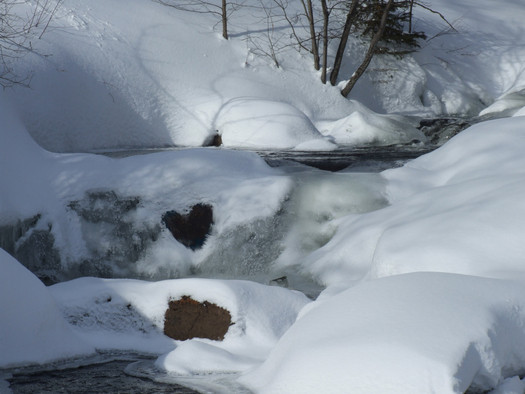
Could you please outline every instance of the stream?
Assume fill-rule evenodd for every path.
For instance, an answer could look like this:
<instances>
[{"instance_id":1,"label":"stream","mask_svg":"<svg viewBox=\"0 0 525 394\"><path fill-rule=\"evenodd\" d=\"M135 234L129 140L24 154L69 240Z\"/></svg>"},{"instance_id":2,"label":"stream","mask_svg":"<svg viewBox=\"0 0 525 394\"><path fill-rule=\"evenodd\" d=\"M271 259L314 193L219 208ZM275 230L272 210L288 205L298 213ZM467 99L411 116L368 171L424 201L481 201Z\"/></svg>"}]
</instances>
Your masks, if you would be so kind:
<instances>
[{"instance_id":1,"label":"stream","mask_svg":"<svg viewBox=\"0 0 525 394\"><path fill-rule=\"evenodd\" d=\"M295 151L273 152L258 152L271 166L280 168L294 178L301 191L298 195L311 195L313 191L328 194L350 196L349 200L356 200L355 205L361 205L363 200L369 199L374 190L363 193L362 189L368 189L370 181L379 172L388 168L397 167L414 158L431 150L425 147L411 146L402 148L398 147L386 147L342 149L335 152L299 152ZM0 394L4 392L1 384L3 378L10 386L4 391L16 393L180 393L215 392L199 386L199 392L180 385L176 382L163 380L161 375L136 373L141 369L130 367L138 363L152 364L151 357L134 354L108 355L100 354L100 359L93 361L86 360L81 365L69 364L58 366L50 366L23 368L7 371L8 375L0 378ZM319 244L315 238L323 237L316 228L319 224L319 219L311 220L311 204L316 204L308 199L308 207L296 208L304 203L299 197L291 214L299 215L296 235L303 242L310 237L310 246L301 244L298 249L306 247L317 248ZM301 283L295 277L295 287L314 298L322 290L307 283ZM366 203L371 206L366 210L377 209L385 204L380 200ZM146 154L150 152L119 152L111 155L123 157L133 154ZM354 212L360 208L350 206L342 209L340 215L350 210ZM337 211L337 207L323 207L328 210ZM315 212L315 216L323 216L324 212ZM207 272L206 276L214 276L214 272ZM327 197L321 197L325 205ZM288 221L289 217L284 217L282 221ZM341 173L335 172L343 169Z\"/></svg>"},{"instance_id":2,"label":"stream","mask_svg":"<svg viewBox=\"0 0 525 394\"><path fill-rule=\"evenodd\" d=\"M347 200L358 199L352 206L338 207L339 201L334 200L330 213L337 212L341 215L360 212L359 204L366 200L367 207L363 211L378 209L386 204L382 199L373 196L377 189L378 173L386 169L401 166L407 162L436 148L445 140L466 126L466 123L449 121L449 122L427 122L427 131L435 144L426 145L416 141L408 145L379 147L345 147L329 152L275 151L261 151L257 152L271 167L278 167L294 178L302 194L307 196L311 200L312 193L322 192L328 195L343 195ZM147 373L141 373L140 365L152 365L152 356L132 354L109 355L100 353L98 360L86 360L82 363L23 368L4 371L0 371L0 393L150 393L183 393L214 392L202 388L197 391ZM290 215L295 215L296 229L287 226L284 233L278 233L276 223L268 223L268 228L275 229L276 236L289 235L295 236L299 241L296 249L283 251L300 260L301 255L293 256L298 251L308 253L302 248L318 248L331 237L314 227L322 227L323 223L318 219L312 220L312 215L321 217L326 214L321 211L311 212L311 205L316 202L308 201L309 206L299 209L302 203L299 195ZM106 156L117 157L152 153L159 150L106 152ZM294 286L313 298L321 290L305 283ZM204 276L214 277L216 273L203 271ZM285 216L278 220L285 222L290 220L290 216ZM438 135L435 128L441 128L442 134ZM323 197L323 205L331 201ZM266 226L257 230L266 231ZM277 256L270 256L266 259L273 259ZM238 242L247 242L243 238ZM267 242L275 242L272 238ZM218 262L209 265L216 266Z\"/></svg>"}]
</instances>

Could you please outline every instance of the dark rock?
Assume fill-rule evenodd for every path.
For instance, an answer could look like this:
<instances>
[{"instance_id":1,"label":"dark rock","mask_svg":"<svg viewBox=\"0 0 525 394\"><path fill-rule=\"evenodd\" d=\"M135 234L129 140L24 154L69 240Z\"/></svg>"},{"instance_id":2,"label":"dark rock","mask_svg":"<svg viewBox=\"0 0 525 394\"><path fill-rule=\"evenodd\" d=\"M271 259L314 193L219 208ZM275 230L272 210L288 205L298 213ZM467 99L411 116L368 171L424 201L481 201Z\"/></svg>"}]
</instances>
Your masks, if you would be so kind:
<instances>
[{"instance_id":1,"label":"dark rock","mask_svg":"<svg viewBox=\"0 0 525 394\"><path fill-rule=\"evenodd\" d=\"M232 324L230 312L225 309L207 301L199 302L188 296L183 296L180 300L169 301L169 306L165 313L164 334L176 340L185 340L197 337L202 338L207 338L213 340L223 340L225 335Z\"/></svg>"},{"instance_id":2,"label":"dark rock","mask_svg":"<svg viewBox=\"0 0 525 394\"><path fill-rule=\"evenodd\" d=\"M168 211L163 215L162 220L165 225L170 231L174 238L185 246L195 250L201 248L210 232L213 221L213 208L209 205L200 203L193 206L188 214L183 215L175 211Z\"/></svg>"},{"instance_id":3,"label":"dark rock","mask_svg":"<svg viewBox=\"0 0 525 394\"><path fill-rule=\"evenodd\" d=\"M61 268L61 260L59 252L56 248L55 243L55 239L51 231L53 227L48 223L47 225L40 223L42 215L38 214L34 216L23 220L18 220L12 224L0 226L0 248L5 250L32 272L47 285L55 284L59 279L57 276ZM37 224L40 224L41 229L37 229Z\"/></svg>"},{"instance_id":4,"label":"dark rock","mask_svg":"<svg viewBox=\"0 0 525 394\"><path fill-rule=\"evenodd\" d=\"M222 145L222 138L220 134L215 134L212 141L211 145L217 147L218 147Z\"/></svg>"},{"instance_id":5,"label":"dark rock","mask_svg":"<svg viewBox=\"0 0 525 394\"><path fill-rule=\"evenodd\" d=\"M72 262L68 267L68 277L88 276L105 277L115 277L117 271L122 270L120 275L130 275L125 271L134 270L134 264L142 258L145 252L157 239L162 230L162 226L158 223L137 220L137 215L143 207L139 196L125 196L109 189L94 189L86 191L83 199L72 201L68 204L68 208L77 214L80 219L81 230L89 255L83 259Z\"/></svg>"},{"instance_id":6,"label":"dark rock","mask_svg":"<svg viewBox=\"0 0 525 394\"><path fill-rule=\"evenodd\" d=\"M139 197L121 197L111 190L92 190L86 192L86 196L83 200L73 201L68 204L68 207L74 211L85 220L92 223L98 223L103 222L117 224L121 222L123 217L128 213L136 210L140 202Z\"/></svg>"},{"instance_id":7,"label":"dark rock","mask_svg":"<svg viewBox=\"0 0 525 394\"><path fill-rule=\"evenodd\" d=\"M288 288L289 286L289 284L287 276L281 276L283 277L276 278L272 280L270 280L269 284L272 286L278 286Z\"/></svg>"},{"instance_id":8,"label":"dark rock","mask_svg":"<svg viewBox=\"0 0 525 394\"><path fill-rule=\"evenodd\" d=\"M433 118L429 119L421 119L419 126L417 128L422 131L429 140L431 144L437 145L441 145L460 132L474 123L473 120L469 120L462 118Z\"/></svg>"},{"instance_id":9,"label":"dark rock","mask_svg":"<svg viewBox=\"0 0 525 394\"><path fill-rule=\"evenodd\" d=\"M208 147L220 147L222 144L222 138L218 131L213 136L209 138L204 142L203 146Z\"/></svg>"}]
</instances>

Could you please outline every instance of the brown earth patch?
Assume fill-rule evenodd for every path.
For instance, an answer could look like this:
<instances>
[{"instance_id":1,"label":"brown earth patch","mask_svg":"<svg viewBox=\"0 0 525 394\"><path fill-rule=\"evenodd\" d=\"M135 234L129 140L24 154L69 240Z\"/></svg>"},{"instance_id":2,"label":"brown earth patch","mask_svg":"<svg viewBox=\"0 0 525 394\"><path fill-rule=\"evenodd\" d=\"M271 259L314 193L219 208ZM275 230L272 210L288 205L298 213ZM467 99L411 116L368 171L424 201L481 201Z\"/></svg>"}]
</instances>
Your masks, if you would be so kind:
<instances>
[{"instance_id":1,"label":"brown earth patch","mask_svg":"<svg viewBox=\"0 0 525 394\"><path fill-rule=\"evenodd\" d=\"M228 330L229 326L233 324L231 320L231 315L229 311L225 309L207 301L199 302L188 296L183 296L180 300L171 300L165 314L164 334L172 338L178 340L185 340L197 337L215 340L223 340Z\"/></svg>"}]
</instances>

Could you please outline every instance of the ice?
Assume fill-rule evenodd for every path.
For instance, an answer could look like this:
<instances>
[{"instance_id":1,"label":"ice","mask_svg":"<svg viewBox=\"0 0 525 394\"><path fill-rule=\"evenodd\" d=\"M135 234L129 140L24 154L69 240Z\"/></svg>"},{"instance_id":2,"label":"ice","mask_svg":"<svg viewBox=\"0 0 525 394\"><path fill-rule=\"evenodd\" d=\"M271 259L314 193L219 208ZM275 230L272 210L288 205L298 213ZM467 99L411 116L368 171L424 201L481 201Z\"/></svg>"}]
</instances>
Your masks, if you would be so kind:
<instances>
[{"instance_id":1,"label":"ice","mask_svg":"<svg viewBox=\"0 0 525 394\"><path fill-rule=\"evenodd\" d=\"M353 215L339 220L338 230L331 241L305 258L305 269L328 285L417 271L440 271L494 277L513 277L524 272L521 262L523 230L520 219L525 213L520 202L524 194L523 152L524 146L523 117L514 117L475 125L451 140L441 148L409 163L402 168L388 170L382 173L387 182L386 192L391 206L360 216Z\"/></svg>"}]
</instances>

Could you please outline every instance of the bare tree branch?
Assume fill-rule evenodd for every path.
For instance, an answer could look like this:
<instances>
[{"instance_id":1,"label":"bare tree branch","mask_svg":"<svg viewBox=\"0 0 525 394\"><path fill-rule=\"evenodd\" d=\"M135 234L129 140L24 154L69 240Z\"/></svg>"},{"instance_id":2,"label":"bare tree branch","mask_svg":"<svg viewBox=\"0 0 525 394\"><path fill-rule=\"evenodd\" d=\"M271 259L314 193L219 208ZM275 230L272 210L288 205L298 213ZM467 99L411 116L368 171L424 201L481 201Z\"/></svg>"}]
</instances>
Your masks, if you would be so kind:
<instances>
[{"instance_id":1,"label":"bare tree branch","mask_svg":"<svg viewBox=\"0 0 525 394\"><path fill-rule=\"evenodd\" d=\"M440 17L453 31L457 31L453 25L449 22L443 14L427 6L422 3L418 2L414 2L416 5L432 13L439 15Z\"/></svg>"},{"instance_id":2,"label":"bare tree branch","mask_svg":"<svg viewBox=\"0 0 525 394\"><path fill-rule=\"evenodd\" d=\"M4 88L16 85L21 85L28 86L31 79L31 75L18 75L15 70L15 62L26 54L34 51L31 39L41 39L48 28L52 19L63 0L37 0L32 7L32 13L26 14L25 12L17 11L16 7L22 7L26 3L19 0L0 0L0 85Z\"/></svg>"}]
</instances>

